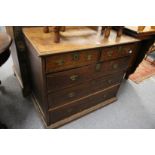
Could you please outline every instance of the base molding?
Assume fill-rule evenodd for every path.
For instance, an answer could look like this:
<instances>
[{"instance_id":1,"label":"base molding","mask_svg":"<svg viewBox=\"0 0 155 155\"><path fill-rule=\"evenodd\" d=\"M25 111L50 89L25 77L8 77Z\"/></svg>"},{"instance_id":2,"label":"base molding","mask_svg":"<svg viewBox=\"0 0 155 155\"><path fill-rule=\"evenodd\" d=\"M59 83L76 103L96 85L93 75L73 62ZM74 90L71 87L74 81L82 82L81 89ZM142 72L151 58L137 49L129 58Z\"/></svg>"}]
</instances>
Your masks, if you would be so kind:
<instances>
[{"instance_id":1,"label":"base molding","mask_svg":"<svg viewBox=\"0 0 155 155\"><path fill-rule=\"evenodd\" d=\"M40 114L45 126L45 128L52 129L57 128L66 124L67 123L68 123L81 117L92 112L105 106L116 101L117 99L118 98L114 97L105 101L102 102L90 108L84 110L71 116L64 119L55 123L50 125L51 126L47 126L45 119L43 116L44 116L44 114L36 99L34 95L32 95L32 99L35 106L35 107L39 113Z\"/></svg>"},{"instance_id":2,"label":"base molding","mask_svg":"<svg viewBox=\"0 0 155 155\"><path fill-rule=\"evenodd\" d=\"M35 108L36 109L38 113L41 118L41 119L43 122L45 128L47 128L47 123L46 122L44 113L41 107L40 106L38 101L33 93L31 93L31 98Z\"/></svg>"},{"instance_id":3,"label":"base molding","mask_svg":"<svg viewBox=\"0 0 155 155\"><path fill-rule=\"evenodd\" d=\"M57 128L64 125L65 124L77 119L96 110L101 108L117 100L117 98L115 97L112 98L98 104L97 105L82 111L82 112L77 113L69 117L55 123L47 127L48 128Z\"/></svg>"}]
</instances>

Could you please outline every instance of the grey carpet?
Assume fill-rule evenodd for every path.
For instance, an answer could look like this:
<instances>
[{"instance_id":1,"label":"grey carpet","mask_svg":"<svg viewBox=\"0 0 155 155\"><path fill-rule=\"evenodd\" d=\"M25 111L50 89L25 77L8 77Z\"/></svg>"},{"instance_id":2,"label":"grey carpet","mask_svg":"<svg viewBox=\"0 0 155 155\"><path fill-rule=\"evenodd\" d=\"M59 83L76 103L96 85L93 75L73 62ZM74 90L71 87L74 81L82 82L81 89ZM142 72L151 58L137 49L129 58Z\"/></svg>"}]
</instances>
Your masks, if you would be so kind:
<instances>
[{"instance_id":1,"label":"grey carpet","mask_svg":"<svg viewBox=\"0 0 155 155\"><path fill-rule=\"evenodd\" d=\"M150 78L139 84L136 84L130 81L124 81L122 84L117 96L118 96L118 101L81 118L61 127L61 128L66 129L74 129L85 128L89 129L98 128L102 129L111 128L115 129L120 128L155 128L155 77ZM2 81L2 86L0 86L0 121L7 124L9 128L19 129L36 128L44 128L43 123L30 98L23 98L21 93L19 84L13 74L12 67L12 59L10 58L4 66L0 68L0 78Z\"/></svg>"}]
</instances>

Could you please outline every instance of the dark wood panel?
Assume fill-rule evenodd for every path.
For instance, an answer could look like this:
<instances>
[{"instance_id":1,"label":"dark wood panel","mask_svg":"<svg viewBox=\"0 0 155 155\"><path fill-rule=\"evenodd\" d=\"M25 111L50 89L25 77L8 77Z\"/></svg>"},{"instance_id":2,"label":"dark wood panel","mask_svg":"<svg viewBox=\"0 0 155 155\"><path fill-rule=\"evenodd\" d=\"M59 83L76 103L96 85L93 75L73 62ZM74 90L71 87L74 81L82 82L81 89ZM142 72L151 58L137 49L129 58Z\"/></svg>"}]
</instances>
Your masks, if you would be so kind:
<instances>
[{"instance_id":1,"label":"dark wood panel","mask_svg":"<svg viewBox=\"0 0 155 155\"><path fill-rule=\"evenodd\" d=\"M140 48L140 43L135 43L132 49L133 51L130 57L129 63L128 67L131 67L137 56L138 52Z\"/></svg>"},{"instance_id":2,"label":"dark wood panel","mask_svg":"<svg viewBox=\"0 0 155 155\"><path fill-rule=\"evenodd\" d=\"M10 50L11 48L11 53L13 61L14 69L14 73L15 73L18 80L20 84L22 91L24 97L26 97L31 94L31 89L29 75L28 61L27 52L27 48L24 40L24 36L22 32L22 27L20 26L10 26L6 28L8 34L9 33L12 37L13 41Z\"/></svg>"},{"instance_id":3,"label":"dark wood panel","mask_svg":"<svg viewBox=\"0 0 155 155\"><path fill-rule=\"evenodd\" d=\"M92 62L96 62L98 60L100 52L99 49L92 49L94 50L79 51L70 53L62 54L60 56L60 54L47 57L46 58L46 72L48 72L46 73L59 71L71 68L79 67L85 65L91 64Z\"/></svg>"},{"instance_id":4,"label":"dark wood panel","mask_svg":"<svg viewBox=\"0 0 155 155\"><path fill-rule=\"evenodd\" d=\"M94 66L94 72L93 76L96 77L97 77L110 74L114 73L118 71L124 71L128 68L128 64L130 59L129 55L128 57L121 58L114 60L110 61L102 62L99 63Z\"/></svg>"},{"instance_id":5,"label":"dark wood panel","mask_svg":"<svg viewBox=\"0 0 155 155\"><path fill-rule=\"evenodd\" d=\"M151 44L152 46L155 40L155 37L150 39L144 40L142 40L137 46L135 55L131 58L131 62L130 60L128 71L127 69L126 79L128 79L129 76L134 73L139 64L141 63L145 56L145 55L148 51L151 46Z\"/></svg>"},{"instance_id":6,"label":"dark wood panel","mask_svg":"<svg viewBox=\"0 0 155 155\"><path fill-rule=\"evenodd\" d=\"M134 51L135 44L128 44L126 45L121 45L116 47L116 46L105 48L102 49L101 58L100 60L102 61L106 61L115 59L127 56L132 55Z\"/></svg>"},{"instance_id":7,"label":"dark wood panel","mask_svg":"<svg viewBox=\"0 0 155 155\"><path fill-rule=\"evenodd\" d=\"M93 95L83 99L75 102L71 104L50 112L50 119L51 123L54 123L64 119L72 115L80 112L86 109L94 106L100 103L101 102L116 96L117 91L119 87L119 85L117 85L115 86L110 88L106 90L99 92L97 92L97 93Z\"/></svg>"},{"instance_id":8,"label":"dark wood panel","mask_svg":"<svg viewBox=\"0 0 155 155\"><path fill-rule=\"evenodd\" d=\"M69 104L70 102L74 102L76 100L81 98L85 96L87 96L93 93L104 89L110 86L120 83L123 78L124 73L122 72L118 72L118 73L102 77L86 82L79 85L74 86L66 89L60 90L54 93L49 94L48 97L49 106L50 108L54 108L65 104Z\"/></svg>"},{"instance_id":9,"label":"dark wood panel","mask_svg":"<svg viewBox=\"0 0 155 155\"><path fill-rule=\"evenodd\" d=\"M79 84L82 82L89 81L92 77L92 73L93 69L94 69L92 65L87 66L78 68L65 71L52 74L47 75L47 86L48 92L52 91L56 91L61 89L64 88Z\"/></svg>"},{"instance_id":10,"label":"dark wood panel","mask_svg":"<svg viewBox=\"0 0 155 155\"><path fill-rule=\"evenodd\" d=\"M48 111L48 104L46 104L47 102L47 97L45 91L46 93L46 83L44 73L44 64L43 59L37 56L36 53L35 49L32 46L29 41L25 38L25 41L28 48L27 55L28 55L29 65L28 64L30 75L30 82L31 86L33 95L35 96L35 100L37 100L40 105L40 107L44 113L45 117L47 123L49 123L49 119L47 111Z\"/></svg>"}]
</instances>

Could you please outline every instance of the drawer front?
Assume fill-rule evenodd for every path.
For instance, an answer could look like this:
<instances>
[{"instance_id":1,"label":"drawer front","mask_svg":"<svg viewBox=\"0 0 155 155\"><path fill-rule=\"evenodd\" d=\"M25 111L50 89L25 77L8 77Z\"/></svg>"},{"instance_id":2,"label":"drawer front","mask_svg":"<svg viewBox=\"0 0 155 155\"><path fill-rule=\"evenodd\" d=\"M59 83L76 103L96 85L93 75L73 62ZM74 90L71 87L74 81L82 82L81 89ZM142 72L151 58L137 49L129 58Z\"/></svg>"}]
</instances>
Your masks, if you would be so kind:
<instances>
[{"instance_id":1,"label":"drawer front","mask_svg":"<svg viewBox=\"0 0 155 155\"><path fill-rule=\"evenodd\" d=\"M90 81L81 85L79 85L69 88L58 91L54 93L49 94L48 97L49 106L50 108L54 108L58 106L64 105L79 99L83 97L87 96L96 92L104 89L116 84L120 83L122 79L124 74L123 72L119 72L119 73L112 75L110 75L98 78Z\"/></svg>"},{"instance_id":2,"label":"drawer front","mask_svg":"<svg viewBox=\"0 0 155 155\"><path fill-rule=\"evenodd\" d=\"M48 92L52 92L65 88L73 86L79 84L83 82L86 82L92 79L94 79L105 75L112 74L116 72L124 70L128 67L128 63L129 57L124 57L126 58L119 58L121 59L111 61L103 62L96 64L86 66L70 70L57 73L54 73L47 76L47 88Z\"/></svg>"},{"instance_id":3,"label":"drawer front","mask_svg":"<svg viewBox=\"0 0 155 155\"><path fill-rule=\"evenodd\" d=\"M80 68L73 69L66 71L50 74L47 76L47 88L48 92L54 91L64 88L79 84L82 82L84 82L89 80L93 77L91 77L93 68L90 64L89 66L80 67Z\"/></svg>"},{"instance_id":4,"label":"drawer front","mask_svg":"<svg viewBox=\"0 0 155 155\"><path fill-rule=\"evenodd\" d=\"M103 48L101 54L101 59L99 60L103 61L106 61L115 59L126 56L132 55L134 51L134 48L135 44L129 44L127 45L122 45L113 47Z\"/></svg>"},{"instance_id":5,"label":"drawer front","mask_svg":"<svg viewBox=\"0 0 155 155\"><path fill-rule=\"evenodd\" d=\"M121 58L116 60L103 62L99 63L94 66L94 72L93 76L98 77L102 75L102 76L105 75L111 74L119 71L125 71L128 67L128 65L130 57L123 57L125 58Z\"/></svg>"},{"instance_id":6,"label":"drawer front","mask_svg":"<svg viewBox=\"0 0 155 155\"><path fill-rule=\"evenodd\" d=\"M51 56L45 58L46 60L46 71L47 73L52 72L54 72L63 70L71 68L79 67L81 66L90 64L97 61L99 57L100 52L99 49L92 49L94 50L79 51L71 53L59 54Z\"/></svg>"},{"instance_id":7,"label":"drawer front","mask_svg":"<svg viewBox=\"0 0 155 155\"><path fill-rule=\"evenodd\" d=\"M75 102L71 104L58 109L54 110L50 112L50 122L53 123L57 122L68 117L72 115L80 112L84 110L92 107L98 104L103 101L107 101L106 100L116 96L119 86L118 84L117 86L115 86L111 88L97 93L93 95L88 97Z\"/></svg>"}]
</instances>

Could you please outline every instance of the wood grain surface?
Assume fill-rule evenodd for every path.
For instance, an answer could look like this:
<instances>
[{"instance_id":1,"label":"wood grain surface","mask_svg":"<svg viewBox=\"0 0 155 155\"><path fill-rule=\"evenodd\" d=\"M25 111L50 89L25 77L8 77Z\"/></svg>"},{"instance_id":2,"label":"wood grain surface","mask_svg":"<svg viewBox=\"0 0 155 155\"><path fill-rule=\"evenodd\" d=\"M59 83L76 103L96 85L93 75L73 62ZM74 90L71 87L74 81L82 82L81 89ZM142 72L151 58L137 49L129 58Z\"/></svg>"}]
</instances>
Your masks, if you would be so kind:
<instances>
[{"instance_id":1,"label":"wood grain surface","mask_svg":"<svg viewBox=\"0 0 155 155\"><path fill-rule=\"evenodd\" d=\"M30 27L32 28L23 28L23 32L26 37L34 47L36 50L38 55L41 56L50 55L64 52L77 51L75 50L89 49L98 47L102 47L115 45L122 44L130 43L134 42L139 41L139 40L132 37L126 35L122 35L122 37L118 38L117 36L117 32L113 30L112 29L109 38L104 38L104 36L102 35L97 34L97 31L87 27L75 29L69 29L64 32L61 32L61 42L58 44L53 41L54 40L54 36L52 32L50 33L44 33L42 27L34 27L36 28Z\"/></svg>"}]
</instances>

